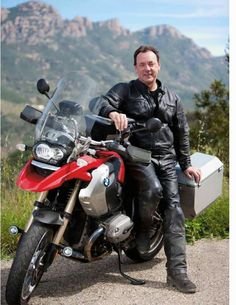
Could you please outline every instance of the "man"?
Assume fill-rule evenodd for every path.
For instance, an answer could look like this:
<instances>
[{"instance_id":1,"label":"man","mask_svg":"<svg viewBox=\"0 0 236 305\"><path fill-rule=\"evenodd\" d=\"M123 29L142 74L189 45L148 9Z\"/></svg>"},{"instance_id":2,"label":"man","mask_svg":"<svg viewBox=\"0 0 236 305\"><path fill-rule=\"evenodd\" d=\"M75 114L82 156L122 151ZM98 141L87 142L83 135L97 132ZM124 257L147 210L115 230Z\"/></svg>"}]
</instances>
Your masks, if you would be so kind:
<instances>
[{"instance_id":1,"label":"man","mask_svg":"<svg viewBox=\"0 0 236 305\"><path fill-rule=\"evenodd\" d=\"M189 147L189 141L188 126L181 102L178 96L162 85L162 83L157 78L160 68L160 62L159 53L153 46L141 46L134 52L134 66L138 79L130 81L129 83L120 83L111 88L108 93L100 98L100 115L108 117L114 122L117 129L121 131L127 128L127 117L140 121L145 121L152 117L158 117L164 124L161 130L152 133L141 131L133 134L130 140L131 144L152 151L152 156L155 161L148 165L130 163L127 167L136 185L138 194L139 230L136 240L137 249L141 253L145 253L150 247L149 231L151 226L152 214L156 207L160 199L163 195L166 204L164 214L164 248L167 259L166 267L167 269L167 282L181 291L185 293L193 293L197 290L195 284L190 281L187 275L186 254L186 247L183 210L180 207L177 178L175 168L177 160L185 174L190 178L194 178L198 184L201 177L199 170L191 166Z\"/></svg>"}]
</instances>

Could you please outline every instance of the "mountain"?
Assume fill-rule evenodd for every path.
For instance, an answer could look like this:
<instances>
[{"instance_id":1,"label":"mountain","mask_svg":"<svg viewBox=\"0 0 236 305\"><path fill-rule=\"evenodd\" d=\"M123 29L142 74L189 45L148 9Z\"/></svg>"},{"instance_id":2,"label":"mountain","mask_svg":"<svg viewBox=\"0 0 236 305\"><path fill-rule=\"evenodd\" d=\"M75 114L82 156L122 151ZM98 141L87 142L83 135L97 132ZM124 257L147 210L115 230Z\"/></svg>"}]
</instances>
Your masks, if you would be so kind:
<instances>
[{"instance_id":1,"label":"mountain","mask_svg":"<svg viewBox=\"0 0 236 305\"><path fill-rule=\"evenodd\" d=\"M43 97L36 90L36 82L40 77L45 77L53 87L58 80L66 73L72 70L78 70L93 77L104 92L114 84L121 81L128 81L136 77L133 68L133 52L142 44L149 44L159 48L161 59L161 68L160 79L176 92L182 99L187 110L193 109L193 94L207 88L214 79L220 79L228 84L228 75L224 57L213 57L208 50L197 46L191 39L183 35L175 28L168 25L159 25L146 28L140 31L132 32L121 26L118 19L96 22L92 22L87 18L78 16L71 20L63 19L53 7L42 2L30 1L9 9L1 8L1 31L2 51L1 55L2 71L2 99L12 104L12 109L20 104L27 103L44 103ZM3 108L3 126L14 126L15 119L11 117L17 113L5 115Z\"/></svg>"}]
</instances>

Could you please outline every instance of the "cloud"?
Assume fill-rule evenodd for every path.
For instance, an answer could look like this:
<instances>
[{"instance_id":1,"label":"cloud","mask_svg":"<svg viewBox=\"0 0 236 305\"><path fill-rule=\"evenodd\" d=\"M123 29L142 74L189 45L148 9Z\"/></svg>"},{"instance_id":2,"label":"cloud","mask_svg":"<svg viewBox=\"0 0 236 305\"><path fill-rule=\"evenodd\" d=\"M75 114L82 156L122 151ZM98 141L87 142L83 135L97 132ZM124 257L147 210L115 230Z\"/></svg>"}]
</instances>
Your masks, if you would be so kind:
<instances>
[{"instance_id":1,"label":"cloud","mask_svg":"<svg viewBox=\"0 0 236 305\"><path fill-rule=\"evenodd\" d=\"M180 0L176 1L172 0L134 0L134 2L144 3L144 4L148 5L152 4L153 5L158 5L159 7L163 6L168 5L172 6L173 8L178 7L191 7L214 8L224 9L228 7L228 0L197 0L199 1L193 0Z\"/></svg>"},{"instance_id":2,"label":"cloud","mask_svg":"<svg viewBox=\"0 0 236 305\"><path fill-rule=\"evenodd\" d=\"M146 17L165 18L187 19L198 18L211 18L228 17L228 16L227 12L223 12L222 10L216 9L209 10L201 9L197 9L197 10L189 12L184 13L180 12L168 13L170 12L140 12L132 12L125 14L134 17L143 17L148 18Z\"/></svg>"},{"instance_id":3,"label":"cloud","mask_svg":"<svg viewBox=\"0 0 236 305\"><path fill-rule=\"evenodd\" d=\"M135 17L143 17L170 18L181 18L185 19L196 18L227 17L229 13L228 1L226 0L188 0L180 0L176 1L172 0L130 0L126 1L126 6L133 7L129 10L124 10L124 14Z\"/></svg>"},{"instance_id":4,"label":"cloud","mask_svg":"<svg viewBox=\"0 0 236 305\"><path fill-rule=\"evenodd\" d=\"M195 26L180 26L178 29L182 32L191 37L194 35L195 37L203 39L216 38L222 37L222 38L226 37L227 40L229 33L229 28L226 26L211 26L197 25Z\"/></svg>"},{"instance_id":5,"label":"cloud","mask_svg":"<svg viewBox=\"0 0 236 305\"><path fill-rule=\"evenodd\" d=\"M182 33L186 36L191 38L197 45L206 47L212 54L216 56L223 55L225 54L225 49L228 42L229 33L228 31L228 27L208 27L200 26L198 27L189 27L191 28L186 27L180 28L181 33Z\"/></svg>"}]
</instances>

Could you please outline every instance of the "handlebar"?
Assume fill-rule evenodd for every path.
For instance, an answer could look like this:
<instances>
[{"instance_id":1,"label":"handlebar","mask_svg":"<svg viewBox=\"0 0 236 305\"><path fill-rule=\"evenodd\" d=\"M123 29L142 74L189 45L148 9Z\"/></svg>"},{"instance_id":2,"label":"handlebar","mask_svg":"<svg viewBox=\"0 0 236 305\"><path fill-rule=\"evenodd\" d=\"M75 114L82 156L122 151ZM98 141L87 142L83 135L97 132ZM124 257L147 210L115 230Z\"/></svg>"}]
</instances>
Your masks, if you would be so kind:
<instances>
[{"instance_id":1,"label":"handlebar","mask_svg":"<svg viewBox=\"0 0 236 305\"><path fill-rule=\"evenodd\" d=\"M115 141L113 140L108 140L96 141L91 139L93 138L89 137L80 136L78 139L80 141L85 144L86 142L90 142L88 143L93 146L97 146L106 147L106 146L108 143L112 143Z\"/></svg>"},{"instance_id":2,"label":"handlebar","mask_svg":"<svg viewBox=\"0 0 236 305\"><path fill-rule=\"evenodd\" d=\"M113 140L106 140L98 141L94 140L90 137L79 136L77 139L77 143L71 155L68 159L68 161L82 153L87 153L90 149L92 145L95 149L105 149L116 152L122 156L122 158L132 161L147 163L151 163L151 152L144 149L133 146L127 141L124 139L131 134L138 131L145 130L152 132L156 132L162 128L164 124L157 118L152 118L144 122L137 122L133 119L128 119L128 128L121 132L117 135L117 139ZM89 116L88 117L106 125L110 125L114 124L110 119L97 116Z\"/></svg>"},{"instance_id":3,"label":"handlebar","mask_svg":"<svg viewBox=\"0 0 236 305\"><path fill-rule=\"evenodd\" d=\"M82 136L78 139L85 144L84 145L83 149L89 150L89 147L94 146L98 147L105 148L108 150L116 152L124 159L129 161L145 163L145 164L149 164L151 161L151 152L147 150L131 145L130 144L126 146L123 145L114 140L96 141L92 140L89 136L88 138Z\"/></svg>"}]
</instances>

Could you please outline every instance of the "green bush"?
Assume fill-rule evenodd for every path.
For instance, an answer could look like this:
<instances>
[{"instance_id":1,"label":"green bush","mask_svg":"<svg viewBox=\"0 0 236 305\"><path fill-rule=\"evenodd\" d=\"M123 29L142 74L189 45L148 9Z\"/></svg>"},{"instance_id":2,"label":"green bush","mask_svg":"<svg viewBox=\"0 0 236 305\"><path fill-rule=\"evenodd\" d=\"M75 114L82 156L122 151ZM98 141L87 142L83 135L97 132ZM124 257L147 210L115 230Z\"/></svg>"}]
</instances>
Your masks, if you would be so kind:
<instances>
[{"instance_id":1,"label":"green bush","mask_svg":"<svg viewBox=\"0 0 236 305\"><path fill-rule=\"evenodd\" d=\"M23 229L32 210L32 203L35 201L37 194L33 194L25 191L19 190L15 184L16 177L26 160L28 156L16 153L5 159L3 159L1 164L2 170L2 192L1 197L2 201L1 234L1 258L8 258L12 256L16 248L17 241L17 237L13 237L8 232L9 225L16 224ZM186 235L187 241L192 243L201 238L227 238L229 234L229 187L227 178L225 178L223 188L223 194L215 203L202 214L192 221L186 221Z\"/></svg>"},{"instance_id":2,"label":"green bush","mask_svg":"<svg viewBox=\"0 0 236 305\"><path fill-rule=\"evenodd\" d=\"M222 196L217 199L212 205L196 218L192 220L186 220L186 237L188 242L192 243L197 240L203 238L229 238L229 186L228 179L224 177L223 192Z\"/></svg>"},{"instance_id":3,"label":"green bush","mask_svg":"<svg viewBox=\"0 0 236 305\"><path fill-rule=\"evenodd\" d=\"M10 225L15 224L22 228L24 228L25 225L32 209L32 204L35 200L36 194L20 190L16 185L16 178L19 172L28 156L26 155L20 155L19 153L15 153L6 159L2 159L1 166L2 181L1 182L1 258L6 258L11 257L16 248L17 241L19 237L10 235L8 231Z\"/></svg>"},{"instance_id":4,"label":"green bush","mask_svg":"<svg viewBox=\"0 0 236 305\"><path fill-rule=\"evenodd\" d=\"M9 234L9 227L14 224L21 228L25 229L24 228L32 210L32 203L35 201L34 194L27 193L13 188L11 192L8 193L8 198L3 198L2 203L1 231L1 258L7 258L11 257L14 252L15 251L19 236L13 236Z\"/></svg>"}]
</instances>

